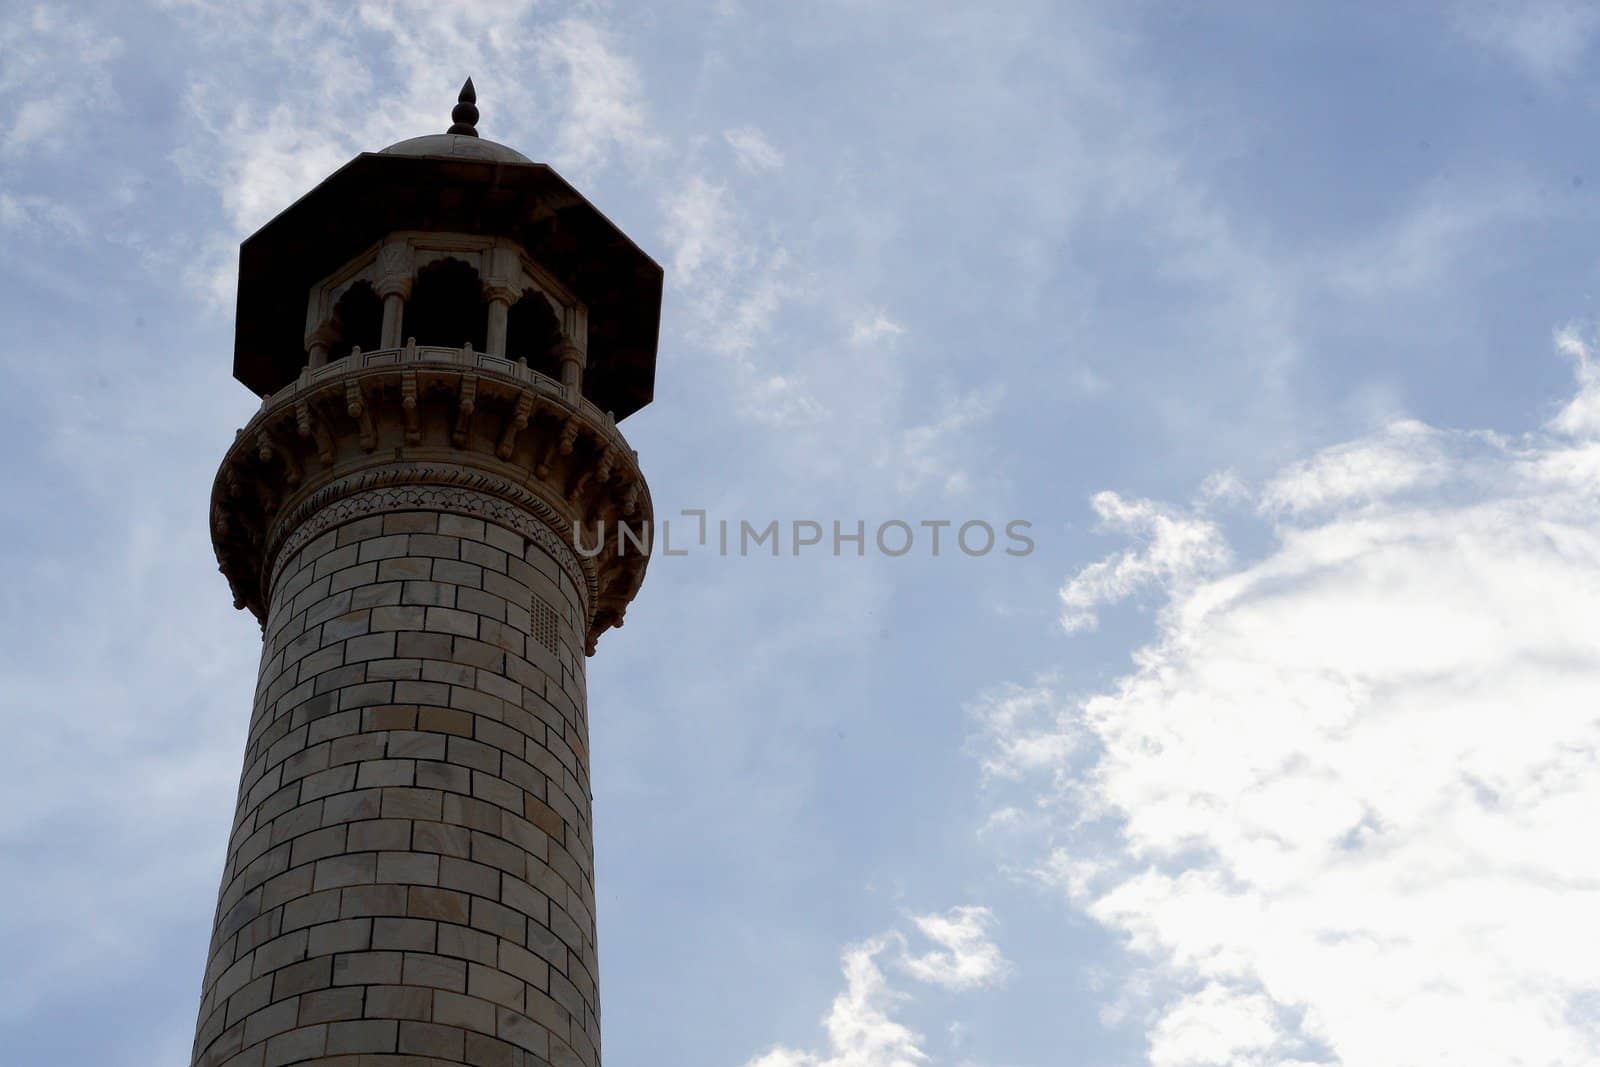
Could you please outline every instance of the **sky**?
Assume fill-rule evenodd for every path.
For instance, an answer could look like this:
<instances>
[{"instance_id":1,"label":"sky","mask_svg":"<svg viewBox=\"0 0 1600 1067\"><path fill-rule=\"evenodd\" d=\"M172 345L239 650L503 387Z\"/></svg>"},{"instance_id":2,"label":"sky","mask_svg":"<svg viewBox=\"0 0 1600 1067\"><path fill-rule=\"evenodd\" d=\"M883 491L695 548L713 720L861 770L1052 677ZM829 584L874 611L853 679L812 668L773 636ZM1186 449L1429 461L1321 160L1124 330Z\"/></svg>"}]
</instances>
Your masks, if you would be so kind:
<instances>
[{"instance_id":1,"label":"sky","mask_svg":"<svg viewBox=\"0 0 1600 1067\"><path fill-rule=\"evenodd\" d=\"M232 605L209 544L206 506L216 463L256 403L230 376L237 243L354 154L443 128L463 77L476 82L483 134L554 166L664 267L666 280L655 403L625 421L662 519L867 525L866 550L691 551L654 560L640 597L588 664L606 1061L704 1067L1391 1067L1600 1064L1600 628L1600 10L1583 3L871 3L171 0L149 4L0 2L0 550L7 562L0 600L0 1047L8 1064L129 1067L186 1062L257 664L259 628ZM963 522L1026 523L1031 552L966 554L949 539ZM912 550L891 556L870 536L894 520L912 526Z\"/></svg>"}]
</instances>

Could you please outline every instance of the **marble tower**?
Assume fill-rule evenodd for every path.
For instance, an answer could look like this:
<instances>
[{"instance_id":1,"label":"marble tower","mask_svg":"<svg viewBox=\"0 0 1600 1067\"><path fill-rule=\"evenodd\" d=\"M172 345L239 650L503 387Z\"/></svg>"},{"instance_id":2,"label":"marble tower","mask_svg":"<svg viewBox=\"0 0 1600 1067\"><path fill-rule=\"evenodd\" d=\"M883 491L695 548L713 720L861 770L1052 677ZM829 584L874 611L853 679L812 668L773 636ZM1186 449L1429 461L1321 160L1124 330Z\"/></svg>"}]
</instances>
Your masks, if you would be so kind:
<instances>
[{"instance_id":1,"label":"marble tower","mask_svg":"<svg viewBox=\"0 0 1600 1067\"><path fill-rule=\"evenodd\" d=\"M263 650L191 1061L209 1067L462 1065L520 1067L601 1063L585 659L638 592L648 557L629 536L595 539L597 525L647 538L651 499L636 458L616 423L652 400L662 270L552 169L477 135L475 96L469 80L446 131L354 158L242 244L234 376L263 400L224 457L212 494L211 523L217 557L237 602L262 622Z\"/></svg>"}]
</instances>

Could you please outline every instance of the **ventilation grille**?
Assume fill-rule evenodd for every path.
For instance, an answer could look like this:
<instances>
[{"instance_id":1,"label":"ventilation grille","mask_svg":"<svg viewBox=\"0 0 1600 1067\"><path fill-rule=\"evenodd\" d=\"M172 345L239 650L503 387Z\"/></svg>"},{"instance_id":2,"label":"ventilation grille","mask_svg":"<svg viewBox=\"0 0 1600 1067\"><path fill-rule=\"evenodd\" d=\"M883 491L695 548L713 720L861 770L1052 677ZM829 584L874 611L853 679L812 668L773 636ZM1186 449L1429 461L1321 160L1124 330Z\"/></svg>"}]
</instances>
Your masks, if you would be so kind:
<instances>
[{"instance_id":1,"label":"ventilation grille","mask_svg":"<svg viewBox=\"0 0 1600 1067\"><path fill-rule=\"evenodd\" d=\"M531 615L533 636L538 643L554 655L558 649L558 627L559 617L556 608L535 592L532 597Z\"/></svg>"}]
</instances>

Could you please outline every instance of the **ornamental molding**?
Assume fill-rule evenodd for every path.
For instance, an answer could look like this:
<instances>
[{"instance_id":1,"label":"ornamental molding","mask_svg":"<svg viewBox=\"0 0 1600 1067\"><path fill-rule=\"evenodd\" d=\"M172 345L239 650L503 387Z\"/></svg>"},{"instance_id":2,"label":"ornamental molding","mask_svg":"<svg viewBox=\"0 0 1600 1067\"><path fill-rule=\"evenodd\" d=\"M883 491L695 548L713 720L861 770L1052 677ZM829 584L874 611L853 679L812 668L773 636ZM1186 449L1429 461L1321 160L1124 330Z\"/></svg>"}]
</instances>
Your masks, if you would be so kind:
<instances>
[{"instance_id":1,"label":"ornamental molding","mask_svg":"<svg viewBox=\"0 0 1600 1067\"><path fill-rule=\"evenodd\" d=\"M621 535L606 540L595 554L573 550L574 529L629 527L647 544L652 512L649 493L634 452L608 415L525 365L471 350L411 346L354 354L323 367L303 370L298 381L263 399L261 410L238 433L218 472L212 495L211 526L219 567L230 583L237 607L249 609L263 622L282 563L316 534L363 514L398 509L442 510L493 520L526 536L555 558L585 597L589 652L603 631L619 624L642 580L649 556L629 549Z\"/></svg>"}]
</instances>

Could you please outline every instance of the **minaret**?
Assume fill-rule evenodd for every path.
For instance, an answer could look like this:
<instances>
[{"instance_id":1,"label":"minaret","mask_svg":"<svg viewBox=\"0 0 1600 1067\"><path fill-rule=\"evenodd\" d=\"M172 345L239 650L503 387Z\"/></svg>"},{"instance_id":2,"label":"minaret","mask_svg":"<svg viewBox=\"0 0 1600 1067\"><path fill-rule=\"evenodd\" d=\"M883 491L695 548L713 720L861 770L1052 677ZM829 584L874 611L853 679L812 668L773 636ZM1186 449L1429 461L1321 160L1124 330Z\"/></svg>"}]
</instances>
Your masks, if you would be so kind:
<instances>
[{"instance_id":1,"label":"minaret","mask_svg":"<svg viewBox=\"0 0 1600 1067\"><path fill-rule=\"evenodd\" d=\"M234 376L263 400L224 458L211 497L213 544L237 603L261 620L264 647L199 1013L194 1065L439 1065L596 1067L600 1061L585 657L621 618L643 579L651 501L635 455L615 423L652 399L662 270L552 169L477 135L475 95L468 80L447 131L357 156L241 245Z\"/></svg>"}]
</instances>

